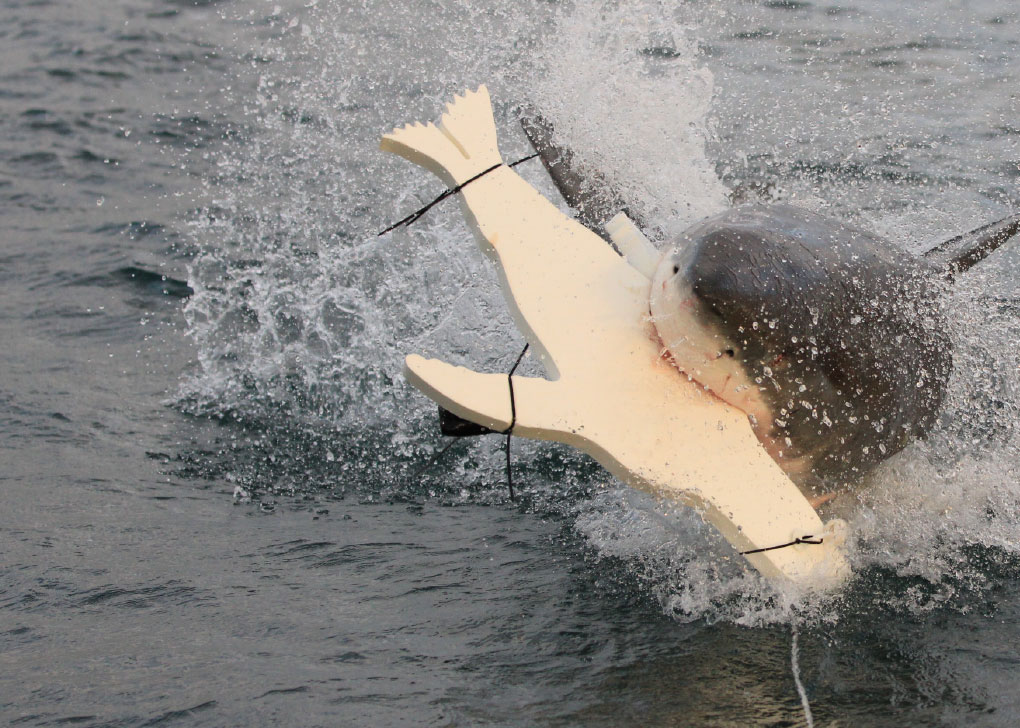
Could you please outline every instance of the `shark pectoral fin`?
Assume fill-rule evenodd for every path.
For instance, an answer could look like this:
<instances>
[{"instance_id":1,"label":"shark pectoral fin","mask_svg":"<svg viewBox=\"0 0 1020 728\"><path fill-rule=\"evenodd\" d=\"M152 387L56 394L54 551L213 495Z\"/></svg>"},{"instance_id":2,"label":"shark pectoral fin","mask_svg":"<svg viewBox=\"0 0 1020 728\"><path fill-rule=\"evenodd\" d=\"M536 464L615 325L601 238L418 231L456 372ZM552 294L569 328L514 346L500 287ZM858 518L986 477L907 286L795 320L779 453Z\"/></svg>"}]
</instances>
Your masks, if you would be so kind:
<instances>
[{"instance_id":1,"label":"shark pectoral fin","mask_svg":"<svg viewBox=\"0 0 1020 728\"><path fill-rule=\"evenodd\" d=\"M572 410L566 403L562 382L513 375L513 408L508 375L504 373L482 373L434 359L426 359L417 355L409 355L405 361L405 376L412 385L443 408L464 419L485 427L495 432L505 432L513 424L513 433L524 437L559 440L560 434L571 427L564 415Z\"/></svg>"},{"instance_id":2,"label":"shark pectoral fin","mask_svg":"<svg viewBox=\"0 0 1020 728\"><path fill-rule=\"evenodd\" d=\"M533 148L539 153L543 164L563 198L577 213L578 221L604 239L609 240L606 224L615 211L625 208L625 203L602 174L581 164L570 149L559 146L554 142L555 133L552 124L534 109L526 107L520 110L520 123Z\"/></svg>"}]
</instances>

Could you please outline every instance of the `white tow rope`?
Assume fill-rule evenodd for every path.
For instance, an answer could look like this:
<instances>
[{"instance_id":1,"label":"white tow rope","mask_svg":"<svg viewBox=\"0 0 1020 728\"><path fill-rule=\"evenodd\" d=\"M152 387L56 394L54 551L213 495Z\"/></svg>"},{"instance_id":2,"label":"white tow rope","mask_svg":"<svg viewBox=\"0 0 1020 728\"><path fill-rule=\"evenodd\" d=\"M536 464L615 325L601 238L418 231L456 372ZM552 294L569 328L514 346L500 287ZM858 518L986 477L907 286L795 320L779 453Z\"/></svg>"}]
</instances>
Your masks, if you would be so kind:
<instances>
[{"instance_id":1,"label":"white tow rope","mask_svg":"<svg viewBox=\"0 0 1020 728\"><path fill-rule=\"evenodd\" d=\"M799 661L798 636L798 630L796 624L791 626L792 641L791 639L791 668L795 684L800 698L808 728L814 728L813 718L809 701L805 690L800 678Z\"/></svg>"}]
</instances>

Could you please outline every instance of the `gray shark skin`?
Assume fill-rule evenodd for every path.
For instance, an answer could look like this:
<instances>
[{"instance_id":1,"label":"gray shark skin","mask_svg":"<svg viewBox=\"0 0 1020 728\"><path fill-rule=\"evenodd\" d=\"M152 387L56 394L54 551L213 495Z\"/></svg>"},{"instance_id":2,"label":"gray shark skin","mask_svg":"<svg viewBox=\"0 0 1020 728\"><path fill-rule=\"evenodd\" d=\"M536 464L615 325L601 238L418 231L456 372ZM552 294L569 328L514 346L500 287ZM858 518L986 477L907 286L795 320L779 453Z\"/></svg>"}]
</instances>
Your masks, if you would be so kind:
<instances>
[{"instance_id":1,"label":"gray shark skin","mask_svg":"<svg viewBox=\"0 0 1020 728\"><path fill-rule=\"evenodd\" d=\"M952 345L940 303L946 285L1020 233L1019 213L945 241L916 257L874 234L788 204L740 205L700 222L671 243L651 283L650 311L661 341L679 369L719 397L746 412L761 442L792 479L814 491L852 483L932 427L945 397L952 366ZM572 153L553 144L553 126L531 110L523 112L522 127L566 201L578 211L579 220L607 239L604 223L626 205L601 176L580 170Z\"/></svg>"},{"instance_id":2,"label":"gray shark skin","mask_svg":"<svg viewBox=\"0 0 1020 728\"><path fill-rule=\"evenodd\" d=\"M713 393L750 413L756 433L784 469L800 484L835 485L851 482L928 431L938 415L952 368L951 342L938 301L944 284L937 267L869 233L790 205L744 205L704 220L686 232L664 258L653 280L650 306L657 329L679 368L705 384ZM671 317L682 307L686 313L680 326L671 326Z\"/></svg>"}]
</instances>

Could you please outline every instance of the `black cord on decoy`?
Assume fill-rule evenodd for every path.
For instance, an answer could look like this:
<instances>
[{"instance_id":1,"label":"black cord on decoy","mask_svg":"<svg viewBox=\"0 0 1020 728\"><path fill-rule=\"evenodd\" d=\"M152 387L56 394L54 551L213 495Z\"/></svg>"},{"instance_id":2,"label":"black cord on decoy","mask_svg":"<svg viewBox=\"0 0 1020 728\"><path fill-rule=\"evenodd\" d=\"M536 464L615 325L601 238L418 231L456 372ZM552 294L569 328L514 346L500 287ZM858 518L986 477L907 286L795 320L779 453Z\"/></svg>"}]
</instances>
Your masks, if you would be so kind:
<instances>
[{"instance_id":1,"label":"black cord on decoy","mask_svg":"<svg viewBox=\"0 0 1020 728\"><path fill-rule=\"evenodd\" d=\"M740 552L741 555L747 555L771 551L802 544L819 545L825 540L821 537L817 537L810 535L796 538L792 541L778 545L749 550Z\"/></svg>"},{"instance_id":2,"label":"black cord on decoy","mask_svg":"<svg viewBox=\"0 0 1020 728\"><path fill-rule=\"evenodd\" d=\"M388 227L379 233L378 238L399 227L409 225L421 217L435 205L451 196L455 195L468 185L502 166L502 162L492 166L453 188L448 189L420 209ZM540 155L536 153L517 160L507 166L512 168L526 161L536 158Z\"/></svg>"},{"instance_id":3,"label":"black cord on decoy","mask_svg":"<svg viewBox=\"0 0 1020 728\"><path fill-rule=\"evenodd\" d=\"M515 497L512 479L511 456L511 442L512 432L516 423L516 404L512 377L529 348L530 344L525 345L509 372L507 377L510 397L511 411L511 421L509 426L503 432L506 436L505 448L506 456L506 474L510 500L514 503Z\"/></svg>"}]
</instances>

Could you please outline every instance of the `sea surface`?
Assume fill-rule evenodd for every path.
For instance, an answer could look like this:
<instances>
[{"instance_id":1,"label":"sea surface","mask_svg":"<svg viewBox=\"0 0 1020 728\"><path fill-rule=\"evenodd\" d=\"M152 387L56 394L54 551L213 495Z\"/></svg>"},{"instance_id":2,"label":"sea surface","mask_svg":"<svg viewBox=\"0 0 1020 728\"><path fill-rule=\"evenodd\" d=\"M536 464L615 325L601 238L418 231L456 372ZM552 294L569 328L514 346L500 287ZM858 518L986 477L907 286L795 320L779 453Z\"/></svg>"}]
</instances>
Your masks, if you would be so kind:
<instances>
[{"instance_id":1,"label":"sea surface","mask_svg":"<svg viewBox=\"0 0 1020 728\"><path fill-rule=\"evenodd\" d=\"M514 502L509 499L500 437L447 442L438 432L435 408L401 378L402 357L416 351L487 371L507 371L523 344L506 311L491 266L474 245L455 200L439 205L412 226L380 237L376 233L441 193L443 185L419 168L378 151L378 136L399 124L435 119L455 92L488 84L505 159L530 153L515 119L522 103L540 108L555 124L559 140L616 185L662 247L689 224L738 200L786 200L877 231L913 252L1020 209L1020 7L999 1L890 3L882 0L657 2L234 0L0 1L0 724L16 726L1014 726L1020 723L1020 244L996 254L947 294L957 355L950 396L937 429L827 511L849 521L855 577L840 593L821 599L767 585L689 510L624 488L591 460L562 446L513 440ZM555 200L540 164L517 169Z\"/></svg>"}]
</instances>

